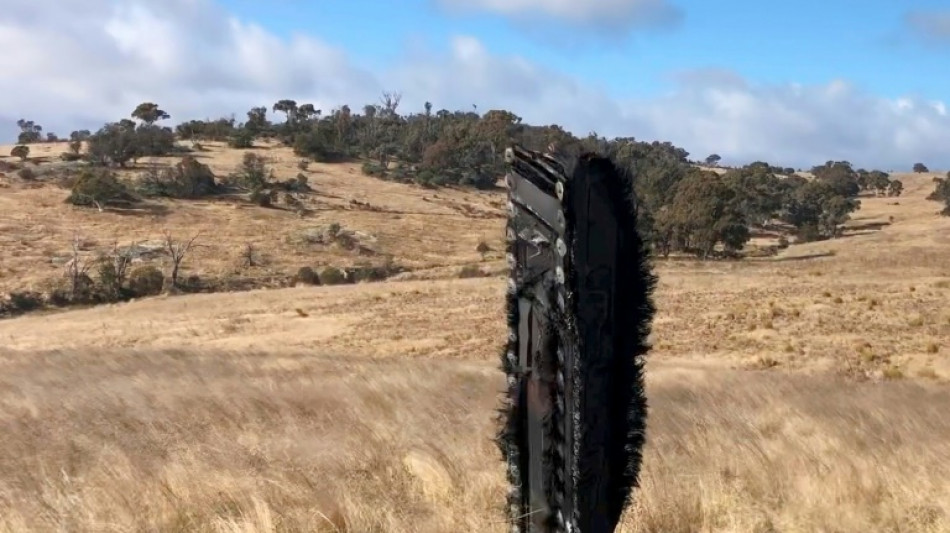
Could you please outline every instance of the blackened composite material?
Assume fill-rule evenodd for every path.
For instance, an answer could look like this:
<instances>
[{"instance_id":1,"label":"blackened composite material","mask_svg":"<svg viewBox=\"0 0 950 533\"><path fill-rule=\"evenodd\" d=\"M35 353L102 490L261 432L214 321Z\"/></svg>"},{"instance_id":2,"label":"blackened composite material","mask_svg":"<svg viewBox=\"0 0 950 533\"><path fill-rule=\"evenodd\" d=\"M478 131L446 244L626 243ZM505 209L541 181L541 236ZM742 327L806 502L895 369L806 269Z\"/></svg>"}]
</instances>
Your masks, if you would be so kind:
<instances>
[{"instance_id":1,"label":"blackened composite material","mask_svg":"<svg viewBox=\"0 0 950 533\"><path fill-rule=\"evenodd\" d=\"M509 214L507 233L510 274L507 301L509 339L501 360L509 382L498 443L508 467L508 511L513 531L544 533L613 533L636 485L640 467L646 417L642 361L654 312L651 294L656 283L636 226L637 208L630 175L620 171L609 159L588 153L568 162L515 146L506 151Z\"/></svg>"}]
</instances>

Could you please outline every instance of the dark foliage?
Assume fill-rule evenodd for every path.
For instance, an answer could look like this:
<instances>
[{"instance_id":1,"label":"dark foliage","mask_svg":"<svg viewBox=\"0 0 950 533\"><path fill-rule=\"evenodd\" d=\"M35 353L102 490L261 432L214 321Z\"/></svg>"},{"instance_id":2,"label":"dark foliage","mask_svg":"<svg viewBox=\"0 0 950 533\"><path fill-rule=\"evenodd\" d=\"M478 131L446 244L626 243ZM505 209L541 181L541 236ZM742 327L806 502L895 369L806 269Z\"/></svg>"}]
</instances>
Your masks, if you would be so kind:
<instances>
[{"instance_id":1,"label":"dark foliage","mask_svg":"<svg viewBox=\"0 0 950 533\"><path fill-rule=\"evenodd\" d=\"M115 173L102 169L86 169L77 179L72 187L72 191L65 201L73 205L90 207L94 206L100 208L110 205L121 205L139 201L129 190L125 183L118 179Z\"/></svg>"},{"instance_id":2,"label":"dark foliage","mask_svg":"<svg viewBox=\"0 0 950 533\"><path fill-rule=\"evenodd\" d=\"M950 216L950 172L948 172L946 178L934 178L935 190L926 198L929 200L936 201L944 203L945 206L940 213L945 216Z\"/></svg>"},{"instance_id":3,"label":"dark foliage","mask_svg":"<svg viewBox=\"0 0 950 533\"><path fill-rule=\"evenodd\" d=\"M219 187L210 168L191 156L187 156L172 167L163 169L151 168L144 175L140 190L145 196L156 196L185 199L194 199L214 194L219 192Z\"/></svg>"}]
</instances>

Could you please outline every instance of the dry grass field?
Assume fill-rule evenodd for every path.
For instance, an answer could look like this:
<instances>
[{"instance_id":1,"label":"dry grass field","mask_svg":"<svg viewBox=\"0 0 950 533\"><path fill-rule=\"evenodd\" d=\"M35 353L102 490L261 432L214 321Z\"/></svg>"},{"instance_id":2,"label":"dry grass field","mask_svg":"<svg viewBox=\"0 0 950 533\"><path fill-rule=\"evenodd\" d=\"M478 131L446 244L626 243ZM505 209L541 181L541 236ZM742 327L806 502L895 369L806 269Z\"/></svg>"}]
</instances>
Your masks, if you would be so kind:
<instances>
[{"instance_id":1,"label":"dry grass field","mask_svg":"<svg viewBox=\"0 0 950 533\"><path fill-rule=\"evenodd\" d=\"M301 266L346 265L389 258L412 271L380 283L150 298L88 309L31 314L0 323L0 531L426 532L503 531L503 467L491 439L502 378L495 365L503 333L501 276L457 280L463 264L502 273L502 194L445 189L434 191L365 178L354 165L310 164L311 215L236 205L234 201L165 201L143 213L84 210L63 205L67 190L0 177L0 290L39 287L62 274L55 258L64 256L75 233L86 241L90 252L118 242L157 240L165 229L185 238L200 232L202 246L184 262L189 274L221 275L238 270L240 249L251 242L268 260L249 274L292 272ZM775 257L735 262L658 261L657 315L648 377L651 412L641 490L622 527L623 532L781 532L950 531L950 351L950 219L937 216L938 204L926 201L933 174L900 176L906 187L901 198L865 198L843 239L793 246ZM333 222L357 234L373 252L369 255L303 242L295 236ZM220 175L237 169L241 154L213 145L198 155ZM301 172L289 149L260 148L282 180ZM32 155L54 159L59 145L39 145ZM474 248L482 240L493 249L483 258Z\"/></svg>"},{"instance_id":2,"label":"dry grass field","mask_svg":"<svg viewBox=\"0 0 950 533\"><path fill-rule=\"evenodd\" d=\"M391 256L393 261L422 275L428 270L456 272L461 265L482 259L475 246L483 240L495 250L501 249L504 199L501 195L471 190L430 190L385 181L362 175L357 164L326 165L312 162L307 171L301 171L291 149L269 145L246 151L230 150L217 143L204 143L207 151L191 154L221 176L238 171L244 151L265 156L276 178L286 180L302 172L316 192L303 200L312 214L302 218L289 210L267 209L228 199L204 199L197 201L150 201L142 208L99 213L95 209L77 208L63 204L70 191L52 186L22 186L12 172L0 183L0 244L4 253L0 262L0 291L41 285L42 281L62 274L61 259L68 256L74 236L81 238L86 252L109 249L113 244L150 243L161 241L165 230L181 241L198 235L197 246L185 262L185 272L215 276L240 274L243 251L248 243L259 253L262 265L244 274L262 276L275 272L295 272L300 266L349 266L362 262L378 264ZM369 251L359 254L333 246L319 245L308 238L334 222L350 233ZM32 155L40 160L39 169L56 164L65 144L35 144ZM172 164L180 157L140 159L139 169L122 172L128 178L150 164ZM0 154L9 154L10 146L0 146Z\"/></svg>"}]
</instances>

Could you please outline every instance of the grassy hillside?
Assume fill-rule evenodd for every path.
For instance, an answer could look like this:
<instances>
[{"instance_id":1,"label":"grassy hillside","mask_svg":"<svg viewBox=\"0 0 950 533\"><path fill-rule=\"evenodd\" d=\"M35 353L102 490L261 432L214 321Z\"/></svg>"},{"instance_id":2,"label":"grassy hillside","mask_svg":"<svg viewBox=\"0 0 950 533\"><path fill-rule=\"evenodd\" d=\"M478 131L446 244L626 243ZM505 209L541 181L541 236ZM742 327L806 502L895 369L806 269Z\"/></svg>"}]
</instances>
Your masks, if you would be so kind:
<instances>
[{"instance_id":1,"label":"grassy hillside","mask_svg":"<svg viewBox=\"0 0 950 533\"><path fill-rule=\"evenodd\" d=\"M44 280L59 276L75 235L81 237L86 255L135 242L160 246L165 230L178 240L187 240L198 234L195 248L184 261L184 275L264 277L269 274L293 274L299 267L350 266L357 264L380 264L389 260L408 270L442 269L454 275L462 265L484 260L475 248L484 240L494 251L502 248L503 196L471 189L443 188L436 190L384 181L361 174L358 164L310 164L307 170L298 169L299 160L289 148L273 145L247 150L232 150L215 143L203 143L205 151L191 154L222 177L239 169L244 153L256 153L266 158L277 179L289 179L303 172L314 191L301 197L309 213L302 217L289 209L264 209L227 196L188 201L154 199L134 208L97 210L64 205L70 191L41 179L25 183L12 172L0 180L0 228L5 260L0 263L0 292L21 288L38 288ZM37 163L23 165L42 171L54 167L66 144L34 144L31 152ZM354 236L361 249L349 250L333 243L326 245L315 242L323 231L333 223ZM118 172L123 180L132 180L151 165L169 166L181 157L143 158L137 168ZM261 265L243 268L247 245L251 245ZM0 154L9 153L10 147L0 147ZM498 260L500 252L487 255Z\"/></svg>"},{"instance_id":2,"label":"grassy hillside","mask_svg":"<svg viewBox=\"0 0 950 533\"><path fill-rule=\"evenodd\" d=\"M424 188L365 177L355 165L311 163L306 175L315 192L305 197L310 213L262 208L226 198L199 201L151 200L144 210L84 209L64 205L68 190L43 180L25 182L10 174L0 180L0 290L39 287L59 278L73 235L80 235L89 254L122 242L159 240L164 230L201 243L185 261L187 273L202 276L291 274L300 267L393 261L409 271L385 282L147 298L129 302L0 320L0 435L0 484L0 527L7 530L304 531L503 531L503 470L491 440L501 377L494 364L503 334L503 192ZM950 529L950 458L946 454L950 334L950 218L937 216L941 205L927 200L934 174L907 174L901 197L865 197L841 238L791 246L771 257L733 261L658 260L657 316L649 374L651 415L643 485L622 531L944 531ZM369 249L362 254L333 245L307 244L299 236L334 223L355 233ZM242 152L208 143L195 155L221 175L236 170ZM253 148L268 158L279 179L301 173L289 148ZM52 165L60 145L33 145L31 153ZM244 267L241 254L249 242L261 256L261 266ZM463 265L477 265L488 277L457 279ZM481 241L491 249L484 256L475 250ZM760 234L757 244L770 244L774 237Z\"/></svg>"}]
</instances>

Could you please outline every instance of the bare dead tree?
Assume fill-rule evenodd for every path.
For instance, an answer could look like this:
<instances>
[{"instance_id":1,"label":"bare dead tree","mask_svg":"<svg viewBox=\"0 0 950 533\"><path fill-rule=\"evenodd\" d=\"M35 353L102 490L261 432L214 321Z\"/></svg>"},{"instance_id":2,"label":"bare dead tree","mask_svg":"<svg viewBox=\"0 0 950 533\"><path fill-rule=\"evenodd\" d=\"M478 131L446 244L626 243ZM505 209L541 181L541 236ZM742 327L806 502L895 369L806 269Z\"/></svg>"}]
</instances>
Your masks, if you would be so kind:
<instances>
[{"instance_id":1,"label":"bare dead tree","mask_svg":"<svg viewBox=\"0 0 950 533\"><path fill-rule=\"evenodd\" d=\"M108 253L100 257L100 264L99 271L100 281L105 288L110 291L112 297L120 297L121 289L127 279L128 273L133 257L133 251L137 245L134 241L129 247L121 251L118 245L118 240L113 245L112 250Z\"/></svg>"},{"instance_id":2,"label":"bare dead tree","mask_svg":"<svg viewBox=\"0 0 950 533\"><path fill-rule=\"evenodd\" d=\"M64 277L69 280L70 288L70 295L73 300L77 300L80 295L81 290L88 288L88 272L91 265L89 261L81 256L81 239L78 233L74 235L71 247L71 254L70 258L64 265Z\"/></svg>"},{"instance_id":3,"label":"bare dead tree","mask_svg":"<svg viewBox=\"0 0 950 533\"><path fill-rule=\"evenodd\" d=\"M171 262L171 271L170 276L172 287L178 288L178 277L183 260L196 241L200 234L195 234L189 241L175 241L168 229L163 232L165 238L164 240L165 250L169 255Z\"/></svg>"},{"instance_id":4,"label":"bare dead tree","mask_svg":"<svg viewBox=\"0 0 950 533\"><path fill-rule=\"evenodd\" d=\"M117 240L114 244L112 254L113 262L115 266L116 274L119 279L124 281L126 277L133 258L134 251L137 247L138 243L133 241L129 247L124 251L120 251L118 247L118 243Z\"/></svg>"},{"instance_id":5,"label":"bare dead tree","mask_svg":"<svg viewBox=\"0 0 950 533\"><path fill-rule=\"evenodd\" d=\"M402 97L399 92L383 92L381 99L382 107L386 116L389 117L395 116Z\"/></svg>"}]
</instances>

